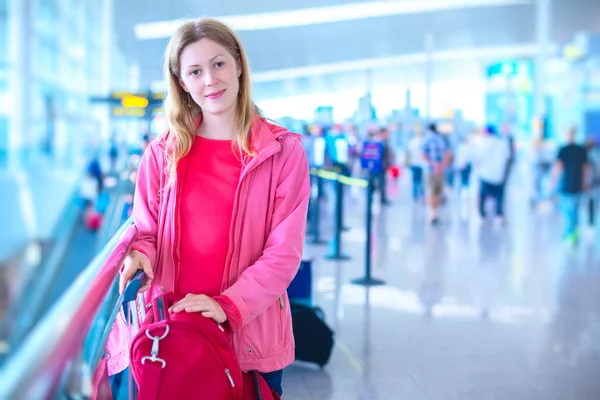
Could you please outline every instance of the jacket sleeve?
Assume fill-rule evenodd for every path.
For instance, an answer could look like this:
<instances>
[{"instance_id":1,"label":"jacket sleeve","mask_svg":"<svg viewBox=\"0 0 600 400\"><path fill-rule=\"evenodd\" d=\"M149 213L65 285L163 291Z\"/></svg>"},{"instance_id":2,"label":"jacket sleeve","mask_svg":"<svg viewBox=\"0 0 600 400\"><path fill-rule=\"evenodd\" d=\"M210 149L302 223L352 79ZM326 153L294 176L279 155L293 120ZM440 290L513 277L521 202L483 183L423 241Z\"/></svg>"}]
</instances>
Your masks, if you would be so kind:
<instances>
[{"instance_id":1,"label":"jacket sleeve","mask_svg":"<svg viewBox=\"0 0 600 400\"><path fill-rule=\"evenodd\" d=\"M138 250L148 257L152 266L155 267L158 224L159 202L160 178L161 171L157 153L159 152L154 145L149 145L142 158L138 171L134 200L132 217L138 232L137 238L131 247L131 250Z\"/></svg>"},{"instance_id":2,"label":"jacket sleeve","mask_svg":"<svg viewBox=\"0 0 600 400\"><path fill-rule=\"evenodd\" d=\"M238 309L232 301L226 296L221 295L213 298L216 302L217 301L225 313L227 317L227 321L222 325L229 331L238 330L241 326L242 322L242 318Z\"/></svg>"},{"instance_id":3,"label":"jacket sleeve","mask_svg":"<svg viewBox=\"0 0 600 400\"><path fill-rule=\"evenodd\" d=\"M305 234L307 212L310 193L309 170L305 153L300 142L294 139L289 152L289 156L282 166L281 173L275 194L275 204L270 232L267 238L262 255L255 263L242 272L238 280L229 288L221 294L227 296L236 306L241 316L241 326L245 325L272 305L285 292L298 270L302 257Z\"/></svg>"}]
</instances>

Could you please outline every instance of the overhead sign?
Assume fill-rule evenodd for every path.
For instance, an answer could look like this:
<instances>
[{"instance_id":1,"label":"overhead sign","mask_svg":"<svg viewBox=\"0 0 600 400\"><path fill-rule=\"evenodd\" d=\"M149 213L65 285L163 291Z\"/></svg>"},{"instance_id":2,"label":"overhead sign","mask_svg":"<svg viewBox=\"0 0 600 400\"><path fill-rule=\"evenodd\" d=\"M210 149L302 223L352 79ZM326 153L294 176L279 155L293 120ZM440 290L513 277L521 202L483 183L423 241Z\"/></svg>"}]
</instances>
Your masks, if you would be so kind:
<instances>
[{"instance_id":1,"label":"overhead sign","mask_svg":"<svg viewBox=\"0 0 600 400\"><path fill-rule=\"evenodd\" d=\"M149 102L147 98L139 96L127 94L121 98L121 103L123 107L128 108L144 108L148 106Z\"/></svg>"},{"instance_id":2,"label":"overhead sign","mask_svg":"<svg viewBox=\"0 0 600 400\"><path fill-rule=\"evenodd\" d=\"M123 117L144 118L149 119L164 112L163 107L163 101L165 94L156 92L136 93L120 91L110 92L108 97L90 97L91 103L102 103L111 107L111 115L114 117Z\"/></svg>"},{"instance_id":3,"label":"overhead sign","mask_svg":"<svg viewBox=\"0 0 600 400\"><path fill-rule=\"evenodd\" d=\"M146 115L146 110L143 108L133 108L117 107L113 107L112 110L112 115L118 117L129 117L144 118Z\"/></svg>"}]
</instances>

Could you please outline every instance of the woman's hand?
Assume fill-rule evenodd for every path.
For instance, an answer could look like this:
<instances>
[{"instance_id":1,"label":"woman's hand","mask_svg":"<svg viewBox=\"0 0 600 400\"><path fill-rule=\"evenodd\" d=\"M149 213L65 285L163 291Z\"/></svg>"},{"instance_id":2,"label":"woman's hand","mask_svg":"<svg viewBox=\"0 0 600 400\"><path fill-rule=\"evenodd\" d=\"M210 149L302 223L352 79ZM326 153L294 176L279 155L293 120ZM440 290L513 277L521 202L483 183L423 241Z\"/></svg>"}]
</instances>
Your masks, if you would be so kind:
<instances>
[{"instance_id":1,"label":"woman's hand","mask_svg":"<svg viewBox=\"0 0 600 400\"><path fill-rule=\"evenodd\" d=\"M212 319L219 324L223 323L227 320L227 316L219 303L208 296L201 294L200 295L188 294L185 298L172 305L169 311L175 313L183 311L190 312L201 312L204 317Z\"/></svg>"},{"instance_id":2,"label":"woman's hand","mask_svg":"<svg viewBox=\"0 0 600 400\"><path fill-rule=\"evenodd\" d=\"M139 289L139 293L146 291L151 285L153 278L153 273L150 261L146 255L136 250L132 250L127 256L124 262L124 265L120 276L119 285L119 293L122 295L127 284L133 277L138 270L143 270L147 278L147 283Z\"/></svg>"}]
</instances>

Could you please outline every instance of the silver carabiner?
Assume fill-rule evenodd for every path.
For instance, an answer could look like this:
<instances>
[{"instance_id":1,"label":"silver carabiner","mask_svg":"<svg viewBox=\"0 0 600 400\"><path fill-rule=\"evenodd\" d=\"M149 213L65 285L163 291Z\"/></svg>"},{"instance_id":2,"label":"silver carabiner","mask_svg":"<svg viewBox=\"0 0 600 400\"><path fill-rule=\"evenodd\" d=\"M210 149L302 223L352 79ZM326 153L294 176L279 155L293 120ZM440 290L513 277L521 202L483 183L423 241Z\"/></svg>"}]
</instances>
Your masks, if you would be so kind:
<instances>
[{"instance_id":1,"label":"silver carabiner","mask_svg":"<svg viewBox=\"0 0 600 400\"><path fill-rule=\"evenodd\" d=\"M165 338L169 331L169 326L168 323L165 327L165 332L160 336L151 336L149 329L146 329L146 336L154 342L151 349L151 356L144 356L141 361L143 365L147 359L152 362L159 362L162 364L162 368L165 368L167 362L163 359L158 357L159 347L159 341Z\"/></svg>"}]
</instances>

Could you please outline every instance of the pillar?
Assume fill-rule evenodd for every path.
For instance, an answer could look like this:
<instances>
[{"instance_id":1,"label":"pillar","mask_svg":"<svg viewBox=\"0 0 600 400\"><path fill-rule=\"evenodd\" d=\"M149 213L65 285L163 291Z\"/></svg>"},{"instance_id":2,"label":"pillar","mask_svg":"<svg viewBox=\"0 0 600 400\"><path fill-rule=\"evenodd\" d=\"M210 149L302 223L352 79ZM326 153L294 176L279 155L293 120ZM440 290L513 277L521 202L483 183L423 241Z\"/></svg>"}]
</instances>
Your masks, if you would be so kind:
<instances>
[{"instance_id":1,"label":"pillar","mask_svg":"<svg viewBox=\"0 0 600 400\"><path fill-rule=\"evenodd\" d=\"M551 0L537 0L536 5L536 34L537 52L535 68L534 106L534 118L542 118L546 113L546 83L547 79L546 70L549 54L551 4Z\"/></svg>"},{"instance_id":2,"label":"pillar","mask_svg":"<svg viewBox=\"0 0 600 400\"><path fill-rule=\"evenodd\" d=\"M9 91L12 101L10 114L8 138L8 168L15 169L23 167L29 151L32 145L31 130L29 126L31 103L30 67L31 45L31 23L32 19L31 12L31 0L8 0L8 35L10 39L8 52L9 68Z\"/></svg>"}]
</instances>

